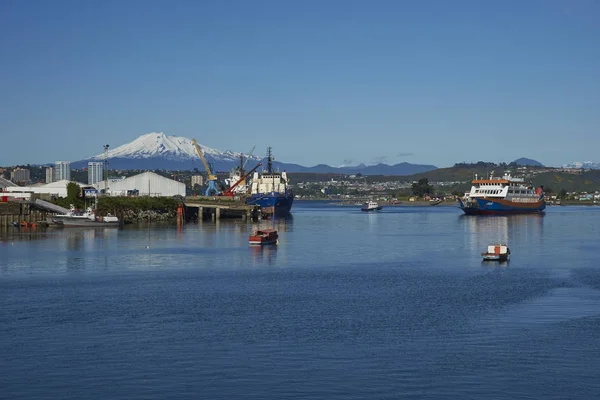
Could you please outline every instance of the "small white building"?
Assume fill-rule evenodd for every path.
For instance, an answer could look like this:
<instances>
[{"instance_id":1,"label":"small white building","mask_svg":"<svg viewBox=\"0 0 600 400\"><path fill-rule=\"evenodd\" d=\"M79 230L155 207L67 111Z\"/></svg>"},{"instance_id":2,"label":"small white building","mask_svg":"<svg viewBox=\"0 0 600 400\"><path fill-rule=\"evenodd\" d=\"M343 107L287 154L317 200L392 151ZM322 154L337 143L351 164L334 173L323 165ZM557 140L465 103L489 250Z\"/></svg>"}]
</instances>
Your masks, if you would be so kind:
<instances>
[{"instance_id":1,"label":"small white building","mask_svg":"<svg viewBox=\"0 0 600 400\"><path fill-rule=\"evenodd\" d=\"M20 186L11 186L5 188L6 192L13 193L12 197L25 198L31 198L30 194L41 194L59 197L67 197L67 185L72 181L66 180L61 180L47 184L24 187ZM73 182L83 188L90 185L78 182Z\"/></svg>"},{"instance_id":2,"label":"small white building","mask_svg":"<svg viewBox=\"0 0 600 400\"><path fill-rule=\"evenodd\" d=\"M132 195L158 197L170 197L178 195L182 197L186 195L186 187L184 183L180 182L164 177L153 172L148 171L131 177L120 179L109 179L107 194L111 196L125 196ZM101 193L105 188L105 181L100 181L94 185Z\"/></svg>"}]
</instances>

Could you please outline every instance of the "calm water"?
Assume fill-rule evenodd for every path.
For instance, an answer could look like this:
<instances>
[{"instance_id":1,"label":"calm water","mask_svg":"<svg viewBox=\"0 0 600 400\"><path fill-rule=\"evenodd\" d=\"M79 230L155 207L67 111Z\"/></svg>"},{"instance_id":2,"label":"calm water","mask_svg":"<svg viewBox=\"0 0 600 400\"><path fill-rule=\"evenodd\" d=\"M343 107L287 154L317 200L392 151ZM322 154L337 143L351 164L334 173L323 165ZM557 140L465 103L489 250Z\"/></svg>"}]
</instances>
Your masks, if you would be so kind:
<instances>
[{"instance_id":1,"label":"calm water","mask_svg":"<svg viewBox=\"0 0 600 400\"><path fill-rule=\"evenodd\" d=\"M10 399L154 399L177 398L234 399L421 399L583 399L600 398L600 207L550 207L545 216L465 217L456 207L390 207L377 214L361 213L358 208L296 202L292 219L260 222L262 227L275 226L281 235L278 247L248 248L247 237L253 225L235 221L174 226L129 227L124 230L49 230L45 234L5 236L0 243L0 397ZM513 257L508 264L482 263L479 253L494 241L508 241Z\"/></svg>"}]
</instances>

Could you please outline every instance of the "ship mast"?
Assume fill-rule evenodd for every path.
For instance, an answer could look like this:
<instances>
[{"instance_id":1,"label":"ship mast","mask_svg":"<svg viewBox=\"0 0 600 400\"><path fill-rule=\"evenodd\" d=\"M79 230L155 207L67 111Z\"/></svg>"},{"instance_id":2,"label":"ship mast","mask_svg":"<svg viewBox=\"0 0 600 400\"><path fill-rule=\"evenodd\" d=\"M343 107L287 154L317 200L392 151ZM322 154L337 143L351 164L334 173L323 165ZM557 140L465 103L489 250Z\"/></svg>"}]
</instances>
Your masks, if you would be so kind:
<instances>
[{"instance_id":1,"label":"ship mast","mask_svg":"<svg viewBox=\"0 0 600 400\"><path fill-rule=\"evenodd\" d=\"M272 173L272 157L271 148L270 145L267 149L267 173L270 174Z\"/></svg>"},{"instance_id":2,"label":"ship mast","mask_svg":"<svg viewBox=\"0 0 600 400\"><path fill-rule=\"evenodd\" d=\"M240 154L240 163L238 168L239 168L240 177L244 176L244 158L243 154Z\"/></svg>"}]
</instances>

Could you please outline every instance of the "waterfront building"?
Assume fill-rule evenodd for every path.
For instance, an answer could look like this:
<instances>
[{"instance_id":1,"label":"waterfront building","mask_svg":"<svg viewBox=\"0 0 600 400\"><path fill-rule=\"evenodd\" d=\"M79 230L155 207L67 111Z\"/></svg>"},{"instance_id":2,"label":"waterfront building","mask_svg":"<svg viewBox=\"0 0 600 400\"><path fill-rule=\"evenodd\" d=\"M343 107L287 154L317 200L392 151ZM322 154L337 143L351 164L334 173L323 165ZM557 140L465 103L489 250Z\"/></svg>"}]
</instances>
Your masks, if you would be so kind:
<instances>
[{"instance_id":1,"label":"waterfront building","mask_svg":"<svg viewBox=\"0 0 600 400\"><path fill-rule=\"evenodd\" d=\"M55 162L55 174L53 180L56 181L65 180L70 181L71 177L70 162L66 161L59 161Z\"/></svg>"},{"instance_id":2,"label":"waterfront building","mask_svg":"<svg viewBox=\"0 0 600 400\"><path fill-rule=\"evenodd\" d=\"M103 162L88 162L88 184L92 185L103 180Z\"/></svg>"},{"instance_id":3,"label":"waterfront building","mask_svg":"<svg viewBox=\"0 0 600 400\"><path fill-rule=\"evenodd\" d=\"M5 191L12 194L12 197L22 198L26 199L31 198L32 194L40 195L44 198L49 199L53 197L67 197L68 191L68 185L71 181L61 180L46 184L37 186L23 187L13 186L5 188ZM78 182L74 182L82 189L89 188L89 185Z\"/></svg>"},{"instance_id":4,"label":"waterfront building","mask_svg":"<svg viewBox=\"0 0 600 400\"><path fill-rule=\"evenodd\" d=\"M133 195L140 196L161 197L186 196L186 188L184 183L164 177L155 173L149 171L137 175L121 179L108 178L108 189L105 191L105 181L99 181L93 186L101 193L105 193L110 196L129 196Z\"/></svg>"}]
</instances>

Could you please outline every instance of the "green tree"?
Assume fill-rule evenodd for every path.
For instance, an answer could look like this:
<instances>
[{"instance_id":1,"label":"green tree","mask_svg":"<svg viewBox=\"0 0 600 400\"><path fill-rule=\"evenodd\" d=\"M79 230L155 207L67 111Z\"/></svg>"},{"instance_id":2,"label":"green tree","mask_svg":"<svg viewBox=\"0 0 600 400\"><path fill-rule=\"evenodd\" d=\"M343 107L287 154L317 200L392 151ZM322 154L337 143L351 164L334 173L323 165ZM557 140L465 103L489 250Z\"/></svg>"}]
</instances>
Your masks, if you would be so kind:
<instances>
[{"instance_id":1,"label":"green tree","mask_svg":"<svg viewBox=\"0 0 600 400\"><path fill-rule=\"evenodd\" d=\"M416 197L421 197L434 194L433 193L433 187L429 184L428 179L429 178L420 178L419 181L412 184L412 189L413 195L418 196Z\"/></svg>"},{"instance_id":2,"label":"green tree","mask_svg":"<svg viewBox=\"0 0 600 400\"><path fill-rule=\"evenodd\" d=\"M69 182L67 185L67 200L72 201L74 201L78 199L81 195L81 188L77 184L73 182Z\"/></svg>"},{"instance_id":3,"label":"green tree","mask_svg":"<svg viewBox=\"0 0 600 400\"><path fill-rule=\"evenodd\" d=\"M565 189L564 188L560 190L557 196L558 199L563 200L567 198L567 193Z\"/></svg>"}]
</instances>

